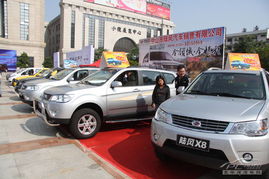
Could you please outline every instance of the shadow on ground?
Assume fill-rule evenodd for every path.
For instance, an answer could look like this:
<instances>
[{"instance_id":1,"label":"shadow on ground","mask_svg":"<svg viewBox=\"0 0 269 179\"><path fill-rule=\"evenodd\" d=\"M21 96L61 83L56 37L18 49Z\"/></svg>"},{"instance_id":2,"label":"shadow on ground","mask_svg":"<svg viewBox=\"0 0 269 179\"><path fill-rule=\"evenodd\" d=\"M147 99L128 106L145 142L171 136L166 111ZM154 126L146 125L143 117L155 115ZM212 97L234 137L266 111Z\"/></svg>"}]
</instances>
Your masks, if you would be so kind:
<instances>
[{"instance_id":1,"label":"shadow on ground","mask_svg":"<svg viewBox=\"0 0 269 179\"><path fill-rule=\"evenodd\" d=\"M57 137L61 136L62 137L66 135L62 133L60 129L59 131L57 127L48 126L42 119L38 118L30 118L24 123L26 124L21 124L21 127L26 131L31 134L39 136L48 136Z\"/></svg>"},{"instance_id":2,"label":"shadow on ground","mask_svg":"<svg viewBox=\"0 0 269 179\"><path fill-rule=\"evenodd\" d=\"M28 114L33 112L33 108L29 105L27 104L16 104L18 105L14 105L10 108L13 110L17 112Z\"/></svg>"},{"instance_id":3,"label":"shadow on ground","mask_svg":"<svg viewBox=\"0 0 269 179\"><path fill-rule=\"evenodd\" d=\"M9 98L10 100L15 101L21 101L21 99L17 96L13 96Z\"/></svg>"}]
</instances>

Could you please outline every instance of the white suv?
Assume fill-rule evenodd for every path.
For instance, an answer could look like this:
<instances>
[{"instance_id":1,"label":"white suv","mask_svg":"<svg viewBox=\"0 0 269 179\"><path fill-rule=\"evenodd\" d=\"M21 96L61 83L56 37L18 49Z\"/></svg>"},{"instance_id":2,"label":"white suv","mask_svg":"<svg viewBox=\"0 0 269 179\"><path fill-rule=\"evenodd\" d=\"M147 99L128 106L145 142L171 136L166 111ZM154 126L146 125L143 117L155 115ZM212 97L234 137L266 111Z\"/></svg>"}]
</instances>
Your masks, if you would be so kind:
<instances>
[{"instance_id":1,"label":"white suv","mask_svg":"<svg viewBox=\"0 0 269 179\"><path fill-rule=\"evenodd\" d=\"M168 71L140 68L127 68L123 69L103 69L91 75L78 84L55 87L44 91L44 96L36 101L34 104L34 108L37 115L41 117L48 125L68 124L71 132L77 138L88 138L94 136L100 129L102 122L116 122L140 120L151 119L154 110L151 106L152 100L152 93L155 86L155 80L158 75L162 75L165 77L167 84L170 88L170 92L171 96L175 96L176 92L174 81L176 74Z\"/></svg>"},{"instance_id":2,"label":"white suv","mask_svg":"<svg viewBox=\"0 0 269 179\"><path fill-rule=\"evenodd\" d=\"M44 79L31 81L24 83L20 91L19 95L23 102L32 105L34 98L39 98L43 93L46 89L57 86L77 83L86 77L90 74L95 72L99 70L98 68L68 68L70 69L65 69L53 76L48 79Z\"/></svg>"},{"instance_id":3,"label":"white suv","mask_svg":"<svg viewBox=\"0 0 269 179\"><path fill-rule=\"evenodd\" d=\"M195 163L210 167L226 169L229 166L237 166L241 168L248 167L250 168L269 165L269 135L268 131L269 123L269 75L265 70L255 71L209 70L198 76L183 93L162 103L157 111L155 116L152 121L151 132L151 139L154 145L157 156L163 158L168 155Z\"/></svg>"}]
</instances>

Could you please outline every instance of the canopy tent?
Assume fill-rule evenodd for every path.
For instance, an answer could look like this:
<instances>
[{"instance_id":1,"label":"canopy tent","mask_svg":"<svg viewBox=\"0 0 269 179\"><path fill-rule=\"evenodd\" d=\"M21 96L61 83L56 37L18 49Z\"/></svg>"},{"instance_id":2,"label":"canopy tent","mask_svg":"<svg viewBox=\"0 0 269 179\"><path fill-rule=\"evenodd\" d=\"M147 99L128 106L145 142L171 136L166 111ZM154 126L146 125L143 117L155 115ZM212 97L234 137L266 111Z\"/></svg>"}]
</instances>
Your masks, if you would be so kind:
<instances>
[{"instance_id":1,"label":"canopy tent","mask_svg":"<svg viewBox=\"0 0 269 179\"><path fill-rule=\"evenodd\" d=\"M101 59L98 60L91 64L79 65L79 67L100 67Z\"/></svg>"}]
</instances>

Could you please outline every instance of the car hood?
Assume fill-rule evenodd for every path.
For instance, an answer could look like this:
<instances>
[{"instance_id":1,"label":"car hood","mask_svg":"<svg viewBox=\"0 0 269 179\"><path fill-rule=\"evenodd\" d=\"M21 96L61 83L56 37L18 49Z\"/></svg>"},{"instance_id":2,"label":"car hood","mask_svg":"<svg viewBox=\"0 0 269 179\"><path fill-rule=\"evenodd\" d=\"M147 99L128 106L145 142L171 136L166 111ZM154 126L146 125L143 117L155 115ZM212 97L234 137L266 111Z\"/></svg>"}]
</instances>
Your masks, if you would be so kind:
<instances>
[{"instance_id":1,"label":"car hood","mask_svg":"<svg viewBox=\"0 0 269 179\"><path fill-rule=\"evenodd\" d=\"M36 85L40 83L45 83L49 82L47 83L54 82L53 80L46 79L42 79L40 80L35 81L37 80L34 81L30 81L25 83L27 85Z\"/></svg>"},{"instance_id":2,"label":"car hood","mask_svg":"<svg viewBox=\"0 0 269 179\"><path fill-rule=\"evenodd\" d=\"M265 100L258 100L238 98L227 97L213 96L191 95L182 94L168 100L162 104L161 108L167 112L173 114L190 117L197 118L213 120L225 121L230 122L240 122L245 121L256 120L258 115L265 103Z\"/></svg>"},{"instance_id":3,"label":"car hood","mask_svg":"<svg viewBox=\"0 0 269 179\"><path fill-rule=\"evenodd\" d=\"M20 82L24 82L33 80L42 79L41 77L30 77L32 78L28 78L19 80Z\"/></svg>"},{"instance_id":4,"label":"car hood","mask_svg":"<svg viewBox=\"0 0 269 179\"><path fill-rule=\"evenodd\" d=\"M77 91L81 91L80 94L83 93L83 90L87 90L87 93L89 88L96 88L96 86L87 85L79 83L77 84L71 84L59 86L50 88L46 90L45 91L44 93L53 95L58 94L75 93L73 92L78 93Z\"/></svg>"}]
</instances>

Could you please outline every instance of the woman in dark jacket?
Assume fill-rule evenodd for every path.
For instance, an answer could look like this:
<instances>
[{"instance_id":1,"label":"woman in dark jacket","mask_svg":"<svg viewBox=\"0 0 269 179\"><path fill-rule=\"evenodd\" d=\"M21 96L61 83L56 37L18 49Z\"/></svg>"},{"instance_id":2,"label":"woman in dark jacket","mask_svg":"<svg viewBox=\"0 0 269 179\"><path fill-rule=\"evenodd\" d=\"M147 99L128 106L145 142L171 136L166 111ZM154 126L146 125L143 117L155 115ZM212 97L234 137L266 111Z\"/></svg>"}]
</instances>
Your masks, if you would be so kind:
<instances>
[{"instance_id":1,"label":"woman in dark jacket","mask_svg":"<svg viewBox=\"0 0 269 179\"><path fill-rule=\"evenodd\" d=\"M156 77L156 83L152 96L152 107L155 108L156 111L157 109L160 105L163 102L169 98L170 98L170 88L166 85L165 80L163 76L160 75Z\"/></svg>"}]
</instances>

